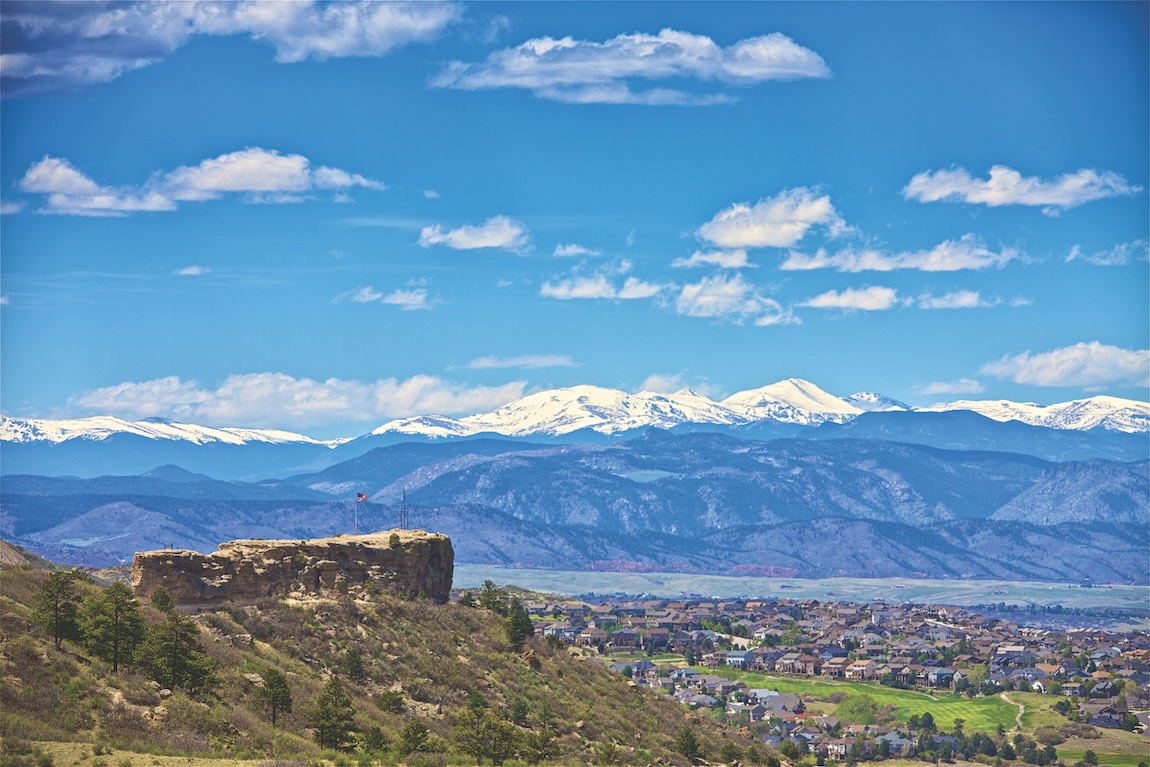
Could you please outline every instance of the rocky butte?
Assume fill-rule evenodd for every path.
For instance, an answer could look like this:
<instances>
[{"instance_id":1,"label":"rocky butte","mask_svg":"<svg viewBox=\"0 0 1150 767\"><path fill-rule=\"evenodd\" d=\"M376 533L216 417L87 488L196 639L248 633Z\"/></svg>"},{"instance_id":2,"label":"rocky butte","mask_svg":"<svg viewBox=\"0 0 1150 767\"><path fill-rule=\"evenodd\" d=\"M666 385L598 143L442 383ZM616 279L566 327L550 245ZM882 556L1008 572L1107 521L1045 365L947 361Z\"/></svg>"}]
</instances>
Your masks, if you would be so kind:
<instances>
[{"instance_id":1,"label":"rocky butte","mask_svg":"<svg viewBox=\"0 0 1150 767\"><path fill-rule=\"evenodd\" d=\"M302 600L330 598L363 598L381 592L423 596L436 603L446 603L452 584L454 551L449 536L419 530L394 530L361 535L347 535L311 540L237 540L221 544L216 552L207 554L186 550L162 550L136 553L131 574L133 590L146 600L162 585L182 611L188 612L212 608L225 601L245 603L273 597Z\"/></svg>"}]
</instances>

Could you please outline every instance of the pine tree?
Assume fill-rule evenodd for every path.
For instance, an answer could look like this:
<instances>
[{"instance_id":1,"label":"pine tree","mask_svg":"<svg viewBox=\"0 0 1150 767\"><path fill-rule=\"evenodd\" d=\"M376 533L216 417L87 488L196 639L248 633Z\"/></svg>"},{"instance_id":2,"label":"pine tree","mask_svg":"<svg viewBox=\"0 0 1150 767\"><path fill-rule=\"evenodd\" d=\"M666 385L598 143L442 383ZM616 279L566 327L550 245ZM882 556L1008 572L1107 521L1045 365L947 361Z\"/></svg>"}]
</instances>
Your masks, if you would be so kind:
<instances>
[{"instance_id":1,"label":"pine tree","mask_svg":"<svg viewBox=\"0 0 1150 767\"><path fill-rule=\"evenodd\" d=\"M352 733L354 728L354 710L351 696L338 677L332 676L316 699L309 715L309 721L314 730L314 739L321 748L329 748L348 751L353 741Z\"/></svg>"},{"instance_id":2,"label":"pine tree","mask_svg":"<svg viewBox=\"0 0 1150 767\"><path fill-rule=\"evenodd\" d=\"M405 756L415 752L426 750L429 732L427 727L419 720L413 719L401 730L399 745L400 752Z\"/></svg>"},{"instance_id":3,"label":"pine tree","mask_svg":"<svg viewBox=\"0 0 1150 767\"><path fill-rule=\"evenodd\" d=\"M291 691L286 678L283 673L271 667L261 675L264 682L262 687L257 688L253 696L257 706L267 711L273 728L277 725L278 714L283 713L291 713L293 702Z\"/></svg>"},{"instance_id":4,"label":"pine tree","mask_svg":"<svg viewBox=\"0 0 1150 767\"><path fill-rule=\"evenodd\" d=\"M182 689L193 695L208 691L216 684L215 661L201 648L196 637L199 631L198 625L174 611L167 613L165 621L152 626L138 652L138 663L160 684L170 689Z\"/></svg>"},{"instance_id":5,"label":"pine tree","mask_svg":"<svg viewBox=\"0 0 1150 767\"><path fill-rule=\"evenodd\" d=\"M73 571L53 571L41 586L35 597L36 620L52 635L56 648L59 649L63 639L78 639L80 635L77 617L77 604L81 598L75 583L85 577L81 572Z\"/></svg>"},{"instance_id":6,"label":"pine tree","mask_svg":"<svg viewBox=\"0 0 1150 767\"><path fill-rule=\"evenodd\" d=\"M505 626L509 641L513 649L517 652L521 651L527 638L534 635L534 626L525 608L521 606L518 597L512 599L505 618Z\"/></svg>"},{"instance_id":7,"label":"pine tree","mask_svg":"<svg viewBox=\"0 0 1150 767\"><path fill-rule=\"evenodd\" d=\"M693 761L699 757L701 753L697 738L692 730L688 728L681 729L676 737L674 746L677 751L689 760Z\"/></svg>"},{"instance_id":8,"label":"pine tree","mask_svg":"<svg viewBox=\"0 0 1150 767\"><path fill-rule=\"evenodd\" d=\"M139 604L130 588L123 583L115 582L105 589L89 597L82 606L81 626L84 641L90 652L104 660L112 663L113 672L118 672L120 664L128 662L145 636L146 628Z\"/></svg>"}]
</instances>

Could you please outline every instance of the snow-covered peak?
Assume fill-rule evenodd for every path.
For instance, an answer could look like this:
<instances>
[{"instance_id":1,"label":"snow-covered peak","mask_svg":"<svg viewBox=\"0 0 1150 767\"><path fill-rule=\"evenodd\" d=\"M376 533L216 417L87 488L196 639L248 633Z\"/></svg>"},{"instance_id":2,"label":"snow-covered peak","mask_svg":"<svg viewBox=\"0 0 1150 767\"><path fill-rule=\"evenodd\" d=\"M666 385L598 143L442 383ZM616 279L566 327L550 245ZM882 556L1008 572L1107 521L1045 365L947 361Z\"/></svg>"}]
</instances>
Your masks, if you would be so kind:
<instances>
[{"instance_id":1,"label":"snow-covered peak","mask_svg":"<svg viewBox=\"0 0 1150 767\"><path fill-rule=\"evenodd\" d=\"M537 434L561 435L582 429L591 429L606 434L653 426L667 428L685 423L739 423L745 419L701 395L689 391L672 394L649 392L630 394L619 390L586 385L533 393L489 413L462 418L460 422L477 431L491 431L514 436Z\"/></svg>"},{"instance_id":2,"label":"snow-covered peak","mask_svg":"<svg viewBox=\"0 0 1150 767\"><path fill-rule=\"evenodd\" d=\"M255 442L278 444L295 443L318 444L331 444L286 431L236 428L219 428L177 423L164 419L154 418L133 422L109 416L101 416L78 419L27 419L2 416L0 420L0 440L14 442L46 442L59 443L75 439L101 441L117 434L130 434L147 438L206 444L214 442L239 445Z\"/></svg>"},{"instance_id":3,"label":"snow-covered peak","mask_svg":"<svg viewBox=\"0 0 1150 767\"><path fill-rule=\"evenodd\" d=\"M1006 400L991 400L981 401L963 400L918 409L925 412L941 412L957 410L969 410L998 421L1018 421L1032 425L1065 430L1086 430L1099 427L1115 431L1136 433L1150 431L1150 403L1107 396L1097 396L1091 398L1044 406L1033 403L1018 403Z\"/></svg>"},{"instance_id":4,"label":"snow-covered peak","mask_svg":"<svg viewBox=\"0 0 1150 767\"><path fill-rule=\"evenodd\" d=\"M861 413L862 409L826 392L811 382L795 378L791 378L763 387L737 393L722 401L723 406L744 414L751 420L770 419L793 423L816 423L829 420L837 421L848 420Z\"/></svg>"},{"instance_id":5,"label":"snow-covered peak","mask_svg":"<svg viewBox=\"0 0 1150 767\"><path fill-rule=\"evenodd\" d=\"M475 432L459 421L445 416L417 416L391 421L374 430L369 434L373 436L394 433L428 436L438 438L458 436L467 436Z\"/></svg>"},{"instance_id":6,"label":"snow-covered peak","mask_svg":"<svg viewBox=\"0 0 1150 767\"><path fill-rule=\"evenodd\" d=\"M844 401L866 412L911 411L912 407L902 402L878 393L868 392L859 392L844 398Z\"/></svg>"}]
</instances>

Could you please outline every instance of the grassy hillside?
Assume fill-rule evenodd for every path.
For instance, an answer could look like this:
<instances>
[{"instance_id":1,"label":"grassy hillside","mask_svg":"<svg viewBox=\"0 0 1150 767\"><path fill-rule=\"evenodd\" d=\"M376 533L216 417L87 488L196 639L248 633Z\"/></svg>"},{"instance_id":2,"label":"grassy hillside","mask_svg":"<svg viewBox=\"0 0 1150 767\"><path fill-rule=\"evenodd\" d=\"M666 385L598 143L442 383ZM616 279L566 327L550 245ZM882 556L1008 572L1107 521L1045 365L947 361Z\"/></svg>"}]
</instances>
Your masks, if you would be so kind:
<instances>
[{"instance_id":1,"label":"grassy hillside","mask_svg":"<svg viewBox=\"0 0 1150 767\"><path fill-rule=\"evenodd\" d=\"M348 763L476 764L465 752L465 734L485 726L515 741L514 757L526 762L586 764L598 759L618 763L688 763L676 748L676 739L687 728L696 736L704 753L714 757L728 740L742 748L751 742L664 697L632 686L622 677L531 637L520 652L512 648L503 617L488 609L451 604L440 606L381 595L369 602L266 603L251 607L223 609L196 617L199 644L215 664L215 685L197 695L163 689L132 664L115 672L80 643L64 640L59 650L34 618L34 596L49 572L19 565L0 569L0 733L7 759L17 759L28 742L52 742L44 759L61 764L144 764L125 753L204 758L264 758L273 752L279 757L313 761L325 755L312 738L310 709L332 676L338 676L351 698L355 735L352 755L325 754ZM257 691L273 669L286 677L292 700L291 711L280 711L274 730ZM146 604L142 610L149 625L163 623L165 614ZM90 599L101 587L90 583L80 585L81 595Z\"/></svg>"}]
</instances>

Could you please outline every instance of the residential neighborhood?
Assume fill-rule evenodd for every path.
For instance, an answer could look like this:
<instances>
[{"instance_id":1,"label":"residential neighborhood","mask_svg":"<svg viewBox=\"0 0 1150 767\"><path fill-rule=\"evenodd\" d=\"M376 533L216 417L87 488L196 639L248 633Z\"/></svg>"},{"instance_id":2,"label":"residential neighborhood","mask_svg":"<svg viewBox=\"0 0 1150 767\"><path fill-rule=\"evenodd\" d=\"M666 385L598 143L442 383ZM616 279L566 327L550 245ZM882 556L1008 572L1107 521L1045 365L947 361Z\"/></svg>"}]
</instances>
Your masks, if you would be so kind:
<instances>
[{"instance_id":1,"label":"residential neighborhood","mask_svg":"<svg viewBox=\"0 0 1150 767\"><path fill-rule=\"evenodd\" d=\"M809 711L802 695L749 685L738 678L748 671L776 677L860 683L974 697L1021 691L1059 697L1054 708L1069 722L1093 728L1146 732L1146 711L1150 710L1150 635L1145 631L1075 630L1059 631L1030 627L961 607L915 604L860 604L810 599L649 599L618 597L524 602L539 636L576 648L640 685L676 698L685 705L754 729L764 743L776 747L790 740L798 748L834 759L860 759L921 751L923 742L935 751L972 746L964 734L947 734L949 721L924 733L909 726L851 724L831 715ZM1040 744L1034 744L1035 764L1046 764Z\"/></svg>"}]
</instances>

